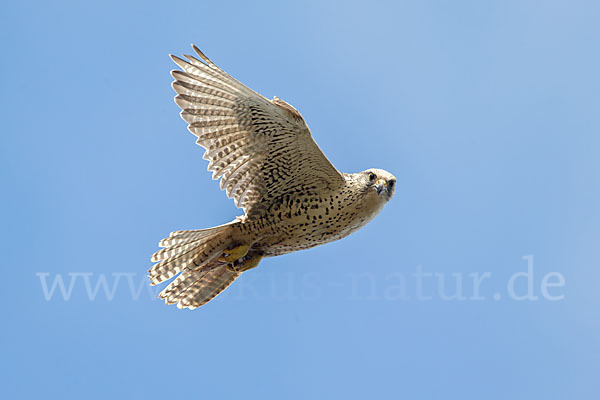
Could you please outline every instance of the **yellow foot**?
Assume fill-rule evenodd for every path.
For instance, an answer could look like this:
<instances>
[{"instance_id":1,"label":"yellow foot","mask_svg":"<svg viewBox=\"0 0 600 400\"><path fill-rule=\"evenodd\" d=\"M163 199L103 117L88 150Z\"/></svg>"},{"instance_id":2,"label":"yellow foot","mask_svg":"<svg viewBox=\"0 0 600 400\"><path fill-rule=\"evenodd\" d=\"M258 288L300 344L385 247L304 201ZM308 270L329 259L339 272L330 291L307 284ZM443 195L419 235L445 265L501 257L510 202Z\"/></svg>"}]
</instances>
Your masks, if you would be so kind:
<instances>
[{"instance_id":1,"label":"yellow foot","mask_svg":"<svg viewBox=\"0 0 600 400\"><path fill-rule=\"evenodd\" d=\"M255 254L247 258L246 257L235 262L229 264L228 267L231 270L235 272L243 272L253 268L257 267L262 258L262 255Z\"/></svg>"},{"instance_id":2,"label":"yellow foot","mask_svg":"<svg viewBox=\"0 0 600 400\"><path fill-rule=\"evenodd\" d=\"M226 249L223 253L219 258L219 261L225 262L227 263L231 263L245 256L250 248L250 246L244 244L230 249Z\"/></svg>"}]
</instances>

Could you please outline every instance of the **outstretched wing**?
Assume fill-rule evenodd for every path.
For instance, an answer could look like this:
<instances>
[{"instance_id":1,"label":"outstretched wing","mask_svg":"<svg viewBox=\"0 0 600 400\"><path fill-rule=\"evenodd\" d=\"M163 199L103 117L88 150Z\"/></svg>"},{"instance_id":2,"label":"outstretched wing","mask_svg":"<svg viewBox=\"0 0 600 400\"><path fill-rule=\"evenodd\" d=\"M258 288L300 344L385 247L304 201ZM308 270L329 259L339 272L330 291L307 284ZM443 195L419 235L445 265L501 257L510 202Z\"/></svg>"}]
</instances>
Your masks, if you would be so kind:
<instances>
[{"instance_id":1,"label":"outstretched wing","mask_svg":"<svg viewBox=\"0 0 600 400\"><path fill-rule=\"evenodd\" d=\"M244 209L247 214L258 214L274 200L299 192L319 192L325 189L335 190L343 185L344 179L322 152L313 139L309 129L299 112L289 104L277 98L269 100L237 81L214 64L197 47L192 46L201 60L186 54L187 61L175 56L170 57L183 69L172 71L174 90L178 93L175 100L182 110L181 116L189 124L188 129L198 138L197 143L206 149L204 156L209 162L208 169L213 172L213 179L220 179L220 188L225 189L228 197L234 199L236 206Z\"/></svg>"}]
</instances>

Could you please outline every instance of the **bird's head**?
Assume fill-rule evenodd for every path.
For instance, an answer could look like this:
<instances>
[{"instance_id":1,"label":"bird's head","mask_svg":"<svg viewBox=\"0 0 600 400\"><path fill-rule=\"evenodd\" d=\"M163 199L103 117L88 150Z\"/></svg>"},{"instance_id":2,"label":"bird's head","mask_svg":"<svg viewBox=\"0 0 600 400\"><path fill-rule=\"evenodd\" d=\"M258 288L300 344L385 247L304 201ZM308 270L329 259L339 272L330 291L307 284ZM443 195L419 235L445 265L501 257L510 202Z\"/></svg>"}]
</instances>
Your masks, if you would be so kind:
<instances>
[{"instance_id":1,"label":"bird's head","mask_svg":"<svg viewBox=\"0 0 600 400\"><path fill-rule=\"evenodd\" d=\"M372 201L384 204L392 198L395 191L396 181L395 176L385 170L377 169L368 169L358 174L360 182L365 188L365 194L366 198Z\"/></svg>"}]
</instances>

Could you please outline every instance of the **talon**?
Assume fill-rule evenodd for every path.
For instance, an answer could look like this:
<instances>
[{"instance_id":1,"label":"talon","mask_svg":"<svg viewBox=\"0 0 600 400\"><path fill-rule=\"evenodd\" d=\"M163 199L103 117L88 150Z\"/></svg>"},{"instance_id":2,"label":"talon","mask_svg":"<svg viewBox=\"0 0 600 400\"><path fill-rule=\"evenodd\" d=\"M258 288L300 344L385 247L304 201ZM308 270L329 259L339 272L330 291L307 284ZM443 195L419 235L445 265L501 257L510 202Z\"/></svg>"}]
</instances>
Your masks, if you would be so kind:
<instances>
[{"instance_id":1,"label":"talon","mask_svg":"<svg viewBox=\"0 0 600 400\"><path fill-rule=\"evenodd\" d=\"M227 263L232 263L237 260L245 256L250 248L250 246L244 244L230 249L226 249L223 253L219 258L219 262L220 261Z\"/></svg>"},{"instance_id":2,"label":"talon","mask_svg":"<svg viewBox=\"0 0 600 400\"><path fill-rule=\"evenodd\" d=\"M248 259L243 261L241 266L237 267L240 271L244 271L257 267L259 263L262 258L262 255L254 255Z\"/></svg>"},{"instance_id":3,"label":"talon","mask_svg":"<svg viewBox=\"0 0 600 400\"><path fill-rule=\"evenodd\" d=\"M228 269L235 272L243 272L256 267L259 263L263 255L255 254L248 258L240 259L233 263L228 264Z\"/></svg>"}]
</instances>

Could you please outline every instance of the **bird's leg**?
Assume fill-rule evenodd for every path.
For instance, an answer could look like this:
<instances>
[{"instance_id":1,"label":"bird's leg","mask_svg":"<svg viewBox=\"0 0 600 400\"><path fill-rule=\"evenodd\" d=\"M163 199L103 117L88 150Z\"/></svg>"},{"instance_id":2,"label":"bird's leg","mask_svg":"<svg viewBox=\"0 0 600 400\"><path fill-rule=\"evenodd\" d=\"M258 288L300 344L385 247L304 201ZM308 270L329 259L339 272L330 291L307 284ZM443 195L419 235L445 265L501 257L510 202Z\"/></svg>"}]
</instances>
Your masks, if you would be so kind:
<instances>
[{"instance_id":1,"label":"bird's leg","mask_svg":"<svg viewBox=\"0 0 600 400\"><path fill-rule=\"evenodd\" d=\"M235 272L243 272L256 267L259 263L263 256L255 253L247 257L244 257L229 264L228 267L231 270Z\"/></svg>"},{"instance_id":2,"label":"bird's leg","mask_svg":"<svg viewBox=\"0 0 600 400\"><path fill-rule=\"evenodd\" d=\"M227 263L232 263L241 258L245 256L250 248L250 245L242 244L225 250L218 260Z\"/></svg>"}]
</instances>

